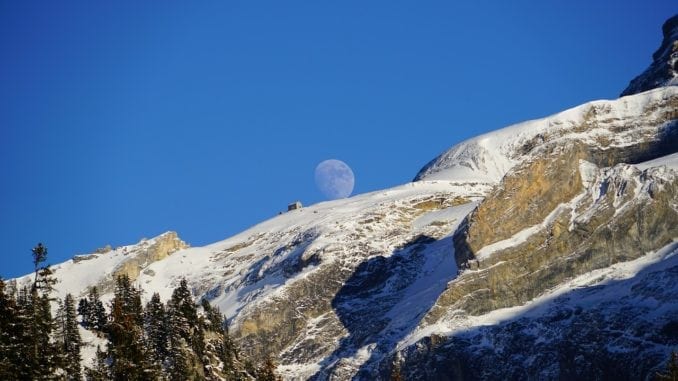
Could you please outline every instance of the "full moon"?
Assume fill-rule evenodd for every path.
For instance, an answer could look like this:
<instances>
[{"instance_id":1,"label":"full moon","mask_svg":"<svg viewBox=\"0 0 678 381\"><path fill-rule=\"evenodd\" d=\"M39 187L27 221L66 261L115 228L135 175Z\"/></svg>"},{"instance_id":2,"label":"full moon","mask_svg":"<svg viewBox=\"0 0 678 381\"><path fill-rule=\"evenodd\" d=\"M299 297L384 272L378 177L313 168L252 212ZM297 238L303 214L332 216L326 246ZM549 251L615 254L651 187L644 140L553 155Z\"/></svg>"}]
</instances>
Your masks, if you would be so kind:
<instances>
[{"instance_id":1,"label":"full moon","mask_svg":"<svg viewBox=\"0 0 678 381\"><path fill-rule=\"evenodd\" d=\"M345 163L339 160L333 159L322 161L318 164L315 170L315 181L318 188L328 199L334 200L349 197L353 190L355 179L351 168Z\"/></svg>"}]
</instances>

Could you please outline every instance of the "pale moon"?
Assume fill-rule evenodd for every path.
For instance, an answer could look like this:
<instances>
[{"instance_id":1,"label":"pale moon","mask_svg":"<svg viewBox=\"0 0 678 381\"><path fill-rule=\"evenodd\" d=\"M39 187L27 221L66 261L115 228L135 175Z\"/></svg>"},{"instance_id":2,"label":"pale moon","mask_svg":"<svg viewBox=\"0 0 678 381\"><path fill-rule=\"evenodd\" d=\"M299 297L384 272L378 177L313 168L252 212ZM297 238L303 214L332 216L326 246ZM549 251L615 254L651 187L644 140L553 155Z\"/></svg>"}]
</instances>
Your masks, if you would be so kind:
<instances>
[{"instance_id":1,"label":"pale moon","mask_svg":"<svg viewBox=\"0 0 678 381\"><path fill-rule=\"evenodd\" d=\"M327 198L331 200L345 198L351 195L354 187L355 181L354 175L350 167L345 163L339 160L333 159L323 161L316 166L315 173L315 181L318 188Z\"/></svg>"}]
</instances>

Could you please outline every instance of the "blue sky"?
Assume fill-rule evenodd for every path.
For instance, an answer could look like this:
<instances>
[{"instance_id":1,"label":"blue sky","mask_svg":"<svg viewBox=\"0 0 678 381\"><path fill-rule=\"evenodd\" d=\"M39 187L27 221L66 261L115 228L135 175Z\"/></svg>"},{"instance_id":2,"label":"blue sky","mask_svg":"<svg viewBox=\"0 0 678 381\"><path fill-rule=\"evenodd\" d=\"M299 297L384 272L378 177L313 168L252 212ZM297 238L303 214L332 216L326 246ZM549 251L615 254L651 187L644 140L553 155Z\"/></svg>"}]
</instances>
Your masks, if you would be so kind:
<instances>
[{"instance_id":1,"label":"blue sky","mask_svg":"<svg viewBox=\"0 0 678 381\"><path fill-rule=\"evenodd\" d=\"M39 240L47 245L52 264L102 246L128 244L172 229L194 246L218 241L276 214L294 199L310 204L323 200L314 183L314 167L323 160L333 158L348 162L356 176L355 194L407 183L425 163L450 146L466 138L516 122L547 115L590 100L617 97L630 80L649 65L652 52L660 45L662 21L678 11L675 1L542 1L310 2L216 1L194 2L62 2L0 1L0 275L11 278L31 271L30 250Z\"/></svg>"}]
</instances>

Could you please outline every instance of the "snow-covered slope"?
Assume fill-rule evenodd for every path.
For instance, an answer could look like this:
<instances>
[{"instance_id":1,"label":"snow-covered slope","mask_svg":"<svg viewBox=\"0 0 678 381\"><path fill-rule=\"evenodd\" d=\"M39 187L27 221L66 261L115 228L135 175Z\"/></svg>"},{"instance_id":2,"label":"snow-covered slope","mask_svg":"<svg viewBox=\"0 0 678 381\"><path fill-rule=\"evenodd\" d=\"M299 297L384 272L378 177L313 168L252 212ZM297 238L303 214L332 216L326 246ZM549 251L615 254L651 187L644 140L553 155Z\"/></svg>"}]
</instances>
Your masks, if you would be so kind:
<instances>
[{"instance_id":1,"label":"snow-covered slope","mask_svg":"<svg viewBox=\"0 0 678 381\"><path fill-rule=\"evenodd\" d=\"M548 117L517 124L464 141L454 146L426 165L416 176L414 180L442 180L462 182L482 182L490 184L497 184L507 172L518 164L529 160L545 146L556 144L562 145L569 141L578 141L599 149L621 148L638 143L639 137L645 133L656 133L667 125L658 125L656 121L667 122L662 113L666 112L665 108L652 106L661 104L672 103L675 109L678 95L678 87L670 86L651 90L645 93L613 100L601 100L587 103ZM628 120L633 120L634 124L630 126Z\"/></svg>"},{"instance_id":2,"label":"snow-covered slope","mask_svg":"<svg viewBox=\"0 0 678 381\"><path fill-rule=\"evenodd\" d=\"M429 326L415 332L400 343L402 378L409 380L448 379L490 379L512 380L537 379L653 379L657 372L663 371L665 362L678 345L678 337L675 332L678 313L678 243L674 242L632 261L620 263L576 277L522 306L494 310L486 314Z\"/></svg>"}]
</instances>

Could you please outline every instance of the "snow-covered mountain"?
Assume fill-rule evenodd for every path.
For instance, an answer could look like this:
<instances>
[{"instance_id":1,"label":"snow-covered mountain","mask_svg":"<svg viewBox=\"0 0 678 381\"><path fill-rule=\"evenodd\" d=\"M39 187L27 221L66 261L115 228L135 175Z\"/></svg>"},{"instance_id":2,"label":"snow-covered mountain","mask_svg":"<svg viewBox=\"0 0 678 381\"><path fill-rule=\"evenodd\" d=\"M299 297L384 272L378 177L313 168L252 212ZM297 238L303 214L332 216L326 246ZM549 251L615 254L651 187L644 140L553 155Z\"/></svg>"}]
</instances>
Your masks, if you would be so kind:
<instances>
[{"instance_id":1,"label":"snow-covered mountain","mask_svg":"<svg viewBox=\"0 0 678 381\"><path fill-rule=\"evenodd\" d=\"M85 295L89 286L98 285L107 298L115 275L128 274L148 297L156 291L166 300L182 278L186 278L196 299L206 298L228 315L232 333L244 351L256 358L272 355L280 365L277 371L287 379L386 379L398 372L406 379L534 379L646 378L660 369L678 344L678 88L673 80L650 82L657 86L616 99L590 102L546 118L517 124L459 143L426 165L409 184L340 200L321 203L285 213L220 242L191 249L172 232L128 246L76 257L55 267L57 294ZM673 17L664 27L664 47L654 60L665 60L675 53L678 25Z\"/></svg>"}]
</instances>

